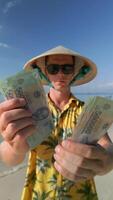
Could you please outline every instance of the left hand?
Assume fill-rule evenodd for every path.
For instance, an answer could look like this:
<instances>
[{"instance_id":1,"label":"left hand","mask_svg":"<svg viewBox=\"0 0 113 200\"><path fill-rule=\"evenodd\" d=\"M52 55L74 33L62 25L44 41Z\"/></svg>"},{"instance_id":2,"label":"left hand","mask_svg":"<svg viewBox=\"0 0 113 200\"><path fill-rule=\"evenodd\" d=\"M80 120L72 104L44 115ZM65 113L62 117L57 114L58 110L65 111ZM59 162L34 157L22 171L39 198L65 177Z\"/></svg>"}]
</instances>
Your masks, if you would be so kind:
<instances>
[{"instance_id":1,"label":"left hand","mask_svg":"<svg viewBox=\"0 0 113 200\"><path fill-rule=\"evenodd\" d=\"M69 140L65 140L55 148L55 152L54 157L56 161L55 161L54 165L55 167L59 172L63 176L68 179L73 181L77 181L85 179L92 178L96 175L103 175L107 173L113 169L113 157L112 159L113 154L107 152L104 148L99 145L95 146L93 145L89 145L78 143L73 142L75 141Z\"/></svg>"}]
</instances>

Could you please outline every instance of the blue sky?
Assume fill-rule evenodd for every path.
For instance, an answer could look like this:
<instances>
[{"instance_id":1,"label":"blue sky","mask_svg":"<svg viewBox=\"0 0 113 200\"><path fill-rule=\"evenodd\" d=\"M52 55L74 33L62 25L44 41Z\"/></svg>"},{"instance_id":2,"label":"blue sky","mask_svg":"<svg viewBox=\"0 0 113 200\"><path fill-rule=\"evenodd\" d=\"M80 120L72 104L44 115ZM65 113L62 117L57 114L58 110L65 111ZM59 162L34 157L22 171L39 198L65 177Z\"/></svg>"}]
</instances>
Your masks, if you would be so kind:
<instances>
[{"instance_id":1,"label":"blue sky","mask_svg":"<svg viewBox=\"0 0 113 200\"><path fill-rule=\"evenodd\" d=\"M93 60L97 64L98 70L98 75L94 80L87 84L74 88L73 90L81 92L109 92L113 93L113 0L84 0L86 1L80 0L0 0L0 79L9 75L15 74L17 72L21 70L25 62L29 59L49 49L59 45L63 45L68 48L70 48Z\"/></svg>"}]
</instances>

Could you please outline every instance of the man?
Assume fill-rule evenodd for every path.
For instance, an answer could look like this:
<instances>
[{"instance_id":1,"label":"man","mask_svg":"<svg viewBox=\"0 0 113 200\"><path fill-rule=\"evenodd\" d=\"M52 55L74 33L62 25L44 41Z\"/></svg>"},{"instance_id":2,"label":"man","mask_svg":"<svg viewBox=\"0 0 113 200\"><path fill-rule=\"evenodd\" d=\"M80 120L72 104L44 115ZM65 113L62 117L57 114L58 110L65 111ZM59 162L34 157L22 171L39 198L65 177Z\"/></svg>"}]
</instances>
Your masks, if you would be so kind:
<instances>
[{"instance_id":1,"label":"man","mask_svg":"<svg viewBox=\"0 0 113 200\"><path fill-rule=\"evenodd\" d=\"M36 199L55 200L84 200L89 199L94 200L98 199L93 178L96 175L100 175L108 173L109 171L113 169L113 159L111 159L112 153L112 144L107 134L98 141L98 146L76 143L71 140L72 130L76 124L77 118L81 113L84 103L73 96L70 90L71 86L84 84L92 80L97 74L96 66L92 61L85 57L81 56L77 53L61 46L59 46L32 59L25 64L25 69L29 70L36 67L42 79L42 83L51 85L48 97L48 103L54 122L54 129L48 138L30 152L28 169L27 171L26 180L22 196L22 200L32 200ZM0 106L0 131L5 141L0 146L0 158L6 163L10 165L15 165L20 163L24 160L26 153L29 149L26 139L28 136L33 134L35 128L33 124L31 113L23 108L25 101L24 99L13 99L2 103Z\"/></svg>"}]
</instances>

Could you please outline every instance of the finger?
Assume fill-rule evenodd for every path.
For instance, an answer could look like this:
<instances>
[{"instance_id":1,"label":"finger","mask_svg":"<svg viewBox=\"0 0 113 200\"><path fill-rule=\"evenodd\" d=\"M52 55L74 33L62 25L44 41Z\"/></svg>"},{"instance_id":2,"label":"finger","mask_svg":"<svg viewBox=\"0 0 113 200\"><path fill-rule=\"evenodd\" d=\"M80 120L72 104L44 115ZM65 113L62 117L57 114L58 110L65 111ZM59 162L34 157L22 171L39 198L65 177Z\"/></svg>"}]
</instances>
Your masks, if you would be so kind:
<instances>
[{"instance_id":1,"label":"finger","mask_svg":"<svg viewBox=\"0 0 113 200\"><path fill-rule=\"evenodd\" d=\"M25 106L26 102L24 98L14 98L14 99L3 101L5 102L0 103L0 116L1 114L2 113L6 111L21 107Z\"/></svg>"},{"instance_id":2,"label":"finger","mask_svg":"<svg viewBox=\"0 0 113 200\"><path fill-rule=\"evenodd\" d=\"M3 138L7 141L12 140L16 133L20 130L24 129L24 128L34 124L34 123L33 119L28 117L29 118L25 118L15 121L14 121L8 124L7 128L6 129L2 134Z\"/></svg>"},{"instance_id":3,"label":"finger","mask_svg":"<svg viewBox=\"0 0 113 200\"><path fill-rule=\"evenodd\" d=\"M78 143L73 142L75 141L70 140L66 140L62 142L62 146L68 151L72 153L74 153L78 155L82 156L89 159L104 159L106 157L106 153L104 149L101 149L97 147L99 146L89 145Z\"/></svg>"},{"instance_id":4,"label":"finger","mask_svg":"<svg viewBox=\"0 0 113 200\"><path fill-rule=\"evenodd\" d=\"M63 166L58 165L60 164L56 162L55 161L54 166L59 173L64 177L72 181L77 182L81 180L86 180L86 178L84 177L75 176L75 175L71 173L67 170L63 168L61 167Z\"/></svg>"},{"instance_id":5,"label":"finger","mask_svg":"<svg viewBox=\"0 0 113 200\"><path fill-rule=\"evenodd\" d=\"M58 163L64 168L70 172L71 173L75 175L76 176L83 177L88 178L86 177L91 177L95 176L95 172L89 169L86 169L78 167L71 162L71 159L70 162L66 160L61 158L59 155L55 154L54 153L54 157L57 162Z\"/></svg>"},{"instance_id":6,"label":"finger","mask_svg":"<svg viewBox=\"0 0 113 200\"><path fill-rule=\"evenodd\" d=\"M60 158L63 160L64 158L67 162L68 163L72 163L73 166L76 166L80 168L84 168L90 170L92 170L96 172L100 172L102 168L102 162L101 160L93 159L89 159L82 156L78 155L74 153L71 153L63 148L61 145L57 145L57 147L55 149L57 155L61 157Z\"/></svg>"},{"instance_id":7,"label":"finger","mask_svg":"<svg viewBox=\"0 0 113 200\"><path fill-rule=\"evenodd\" d=\"M22 146L26 145L29 146L27 140L28 137L34 134L35 134L36 130L36 127L31 125L32 126L29 126L19 131L18 132L14 138L11 143L14 143L16 149L20 148L18 147L20 146L24 145Z\"/></svg>"},{"instance_id":8,"label":"finger","mask_svg":"<svg viewBox=\"0 0 113 200\"><path fill-rule=\"evenodd\" d=\"M28 137L35 133L36 129L36 127L35 127L31 125L32 126L29 126L19 131L18 132L15 136L13 140L10 142L8 143L12 146L13 146L14 151L18 153L19 154L23 154L23 152L27 152L29 150L29 146L27 142L27 137Z\"/></svg>"},{"instance_id":9,"label":"finger","mask_svg":"<svg viewBox=\"0 0 113 200\"><path fill-rule=\"evenodd\" d=\"M1 131L4 131L10 122L11 123L13 121L23 118L32 116L32 113L30 111L23 109L13 109L15 110L6 111L8 112L3 112L3 114L1 116L1 123L0 127Z\"/></svg>"},{"instance_id":10,"label":"finger","mask_svg":"<svg viewBox=\"0 0 113 200\"><path fill-rule=\"evenodd\" d=\"M20 140L22 141L23 139L23 141L29 137L30 136L34 134L35 134L35 133L37 130L36 126L32 125L25 127L24 129L20 130L16 133L16 135L13 141Z\"/></svg>"}]
</instances>

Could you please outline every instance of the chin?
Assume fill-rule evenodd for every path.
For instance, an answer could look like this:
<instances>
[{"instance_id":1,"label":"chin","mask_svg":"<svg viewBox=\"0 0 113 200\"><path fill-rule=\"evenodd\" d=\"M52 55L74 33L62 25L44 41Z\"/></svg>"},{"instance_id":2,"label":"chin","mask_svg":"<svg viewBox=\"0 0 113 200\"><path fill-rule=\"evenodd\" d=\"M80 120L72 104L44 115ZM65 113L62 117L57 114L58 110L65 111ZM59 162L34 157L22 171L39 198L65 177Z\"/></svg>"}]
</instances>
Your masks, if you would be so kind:
<instances>
[{"instance_id":1,"label":"chin","mask_svg":"<svg viewBox=\"0 0 113 200\"><path fill-rule=\"evenodd\" d=\"M54 89L60 92L61 92L65 91L65 87L55 87L54 85Z\"/></svg>"}]
</instances>

